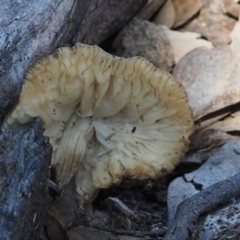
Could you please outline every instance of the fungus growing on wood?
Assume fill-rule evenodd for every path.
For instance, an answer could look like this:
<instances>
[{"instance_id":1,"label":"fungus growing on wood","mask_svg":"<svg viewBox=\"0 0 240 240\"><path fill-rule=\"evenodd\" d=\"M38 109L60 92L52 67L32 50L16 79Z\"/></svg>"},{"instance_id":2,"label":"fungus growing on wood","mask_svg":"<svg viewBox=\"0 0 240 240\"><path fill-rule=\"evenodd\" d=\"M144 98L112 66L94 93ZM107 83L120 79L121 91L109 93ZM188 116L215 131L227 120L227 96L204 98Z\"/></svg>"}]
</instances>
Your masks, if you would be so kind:
<instances>
[{"instance_id":1,"label":"fungus growing on wood","mask_svg":"<svg viewBox=\"0 0 240 240\"><path fill-rule=\"evenodd\" d=\"M19 102L5 121L5 126L9 128L21 124L25 124L31 121L35 116L40 116L43 121L45 130L44 135L49 137L53 147L52 162L57 168L58 182L61 187L75 177L76 187L81 203L93 200L98 190L102 188L106 188L126 177L143 179L148 178L155 178L165 175L173 170L188 149L189 137L194 128L191 112L186 94L182 85L174 80L170 74L155 67L145 59L140 57L125 59L115 57L105 52L98 47L81 44L77 44L72 48L61 48L55 54L41 60L29 71L24 82Z\"/></svg>"}]
</instances>

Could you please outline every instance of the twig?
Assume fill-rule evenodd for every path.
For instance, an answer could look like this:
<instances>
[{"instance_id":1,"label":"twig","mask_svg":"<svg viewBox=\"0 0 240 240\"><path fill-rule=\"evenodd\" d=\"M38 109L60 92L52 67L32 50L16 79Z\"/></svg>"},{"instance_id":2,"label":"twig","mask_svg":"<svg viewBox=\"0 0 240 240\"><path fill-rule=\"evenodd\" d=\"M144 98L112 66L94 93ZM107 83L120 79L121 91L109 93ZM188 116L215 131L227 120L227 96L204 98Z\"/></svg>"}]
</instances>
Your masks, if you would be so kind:
<instances>
[{"instance_id":1,"label":"twig","mask_svg":"<svg viewBox=\"0 0 240 240\"><path fill-rule=\"evenodd\" d=\"M47 185L50 190L57 196L59 196L57 197L61 196L63 190L59 188L59 186L57 184L50 180L49 179Z\"/></svg>"},{"instance_id":2,"label":"twig","mask_svg":"<svg viewBox=\"0 0 240 240\"><path fill-rule=\"evenodd\" d=\"M139 237L157 237L164 236L165 232L166 234L166 229L163 228L159 230L148 232L133 231L129 230L121 230L108 228L96 226L91 226L94 228L103 231L112 233L118 235L132 236Z\"/></svg>"},{"instance_id":3,"label":"twig","mask_svg":"<svg viewBox=\"0 0 240 240\"><path fill-rule=\"evenodd\" d=\"M239 187L240 179L240 172L232 177L226 180L217 183L203 190L199 193L185 200L178 206L176 214L174 221L172 225L168 230L163 240L184 240L188 238L191 234L194 226L199 216L204 213L214 209L220 204L226 203L231 198L240 196L240 185Z\"/></svg>"}]
</instances>

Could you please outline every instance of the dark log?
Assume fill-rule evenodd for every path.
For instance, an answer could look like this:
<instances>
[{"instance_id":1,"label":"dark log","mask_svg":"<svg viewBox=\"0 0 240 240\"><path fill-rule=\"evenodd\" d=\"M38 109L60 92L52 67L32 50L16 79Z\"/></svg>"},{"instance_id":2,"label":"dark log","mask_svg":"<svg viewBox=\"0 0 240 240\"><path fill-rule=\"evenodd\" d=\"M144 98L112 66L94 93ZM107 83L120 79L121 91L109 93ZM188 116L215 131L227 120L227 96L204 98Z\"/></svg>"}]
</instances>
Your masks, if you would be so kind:
<instances>
[{"instance_id":1,"label":"dark log","mask_svg":"<svg viewBox=\"0 0 240 240\"><path fill-rule=\"evenodd\" d=\"M90 44L98 44L111 35L122 28L141 8L146 2L146 0L124 0L120 1L116 0L57 0L51 1L47 0L37 1L32 0L26 1L2 0L0 8L0 104L0 123L15 103L17 102L21 87L21 84L28 68L34 64L41 57L46 56L52 53L59 47L68 45L72 45L78 41Z\"/></svg>"},{"instance_id":2,"label":"dark log","mask_svg":"<svg viewBox=\"0 0 240 240\"><path fill-rule=\"evenodd\" d=\"M52 148L47 138L42 136L42 124L40 119L36 119L30 126L26 126L14 131L7 131L0 134L0 239L10 240L27 240L38 239L42 226L43 221L46 216L46 210L51 201L47 191L48 175L51 158L51 154Z\"/></svg>"}]
</instances>

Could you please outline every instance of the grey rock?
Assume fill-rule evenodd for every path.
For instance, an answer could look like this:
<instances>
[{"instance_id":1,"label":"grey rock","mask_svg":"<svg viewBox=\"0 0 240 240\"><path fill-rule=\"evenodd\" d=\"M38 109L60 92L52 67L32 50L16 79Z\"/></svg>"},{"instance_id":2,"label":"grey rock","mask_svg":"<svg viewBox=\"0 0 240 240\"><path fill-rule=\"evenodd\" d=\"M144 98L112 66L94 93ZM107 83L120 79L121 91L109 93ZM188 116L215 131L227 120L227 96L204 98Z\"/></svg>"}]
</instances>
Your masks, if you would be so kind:
<instances>
[{"instance_id":1,"label":"grey rock","mask_svg":"<svg viewBox=\"0 0 240 240\"><path fill-rule=\"evenodd\" d=\"M186 174L182 177L176 178L170 185L168 191L168 202L169 220L169 224L171 224L174 218L178 205L185 199L192 196L200 191L200 189L204 189L220 181L225 180L240 172L240 141L236 140L233 140L228 142L224 145L218 150L197 170L190 173Z\"/></svg>"},{"instance_id":2,"label":"grey rock","mask_svg":"<svg viewBox=\"0 0 240 240\"><path fill-rule=\"evenodd\" d=\"M172 47L164 28L156 25L147 21L135 19L124 28L117 37L113 45L113 54L118 56L127 58L135 56L139 56L143 57L147 59L157 67L163 70L171 71L172 67L174 63L174 57Z\"/></svg>"}]
</instances>

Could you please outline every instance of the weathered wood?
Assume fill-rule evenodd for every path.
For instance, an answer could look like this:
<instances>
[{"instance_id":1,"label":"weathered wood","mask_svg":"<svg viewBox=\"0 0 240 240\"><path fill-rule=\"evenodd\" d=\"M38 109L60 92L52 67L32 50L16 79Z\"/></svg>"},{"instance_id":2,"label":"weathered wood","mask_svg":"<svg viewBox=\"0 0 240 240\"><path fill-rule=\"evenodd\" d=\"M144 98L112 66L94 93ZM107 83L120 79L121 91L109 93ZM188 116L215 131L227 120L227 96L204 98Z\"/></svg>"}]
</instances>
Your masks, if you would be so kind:
<instances>
[{"instance_id":1,"label":"weathered wood","mask_svg":"<svg viewBox=\"0 0 240 240\"><path fill-rule=\"evenodd\" d=\"M0 239L9 240L27 240L38 239L42 226L43 221L46 215L46 210L51 200L47 192L48 175L52 148L47 138L42 136L42 125L40 119L36 119L29 127L26 126L13 132L9 131L0 134Z\"/></svg>"},{"instance_id":2,"label":"weathered wood","mask_svg":"<svg viewBox=\"0 0 240 240\"><path fill-rule=\"evenodd\" d=\"M192 233L195 225L199 216L204 213L214 209L220 204L226 203L229 200L234 197L240 197L240 190L239 186L240 178L240 172L232 177L226 180L221 181L205 189L189 198L185 200L178 206L174 221L168 230L166 235L164 236L163 240L186 240Z\"/></svg>"},{"instance_id":3,"label":"weathered wood","mask_svg":"<svg viewBox=\"0 0 240 240\"><path fill-rule=\"evenodd\" d=\"M0 123L3 118L17 101L21 87L21 83L28 68L35 63L38 59L51 53L57 48L61 46L72 45L78 41L90 44L98 44L102 41L125 25L141 8L146 2L146 0L124 0L120 1L116 0L48 0L36 1L32 0L26 1L2 0L0 8L0 105Z\"/></svg>"}]
</instances>

